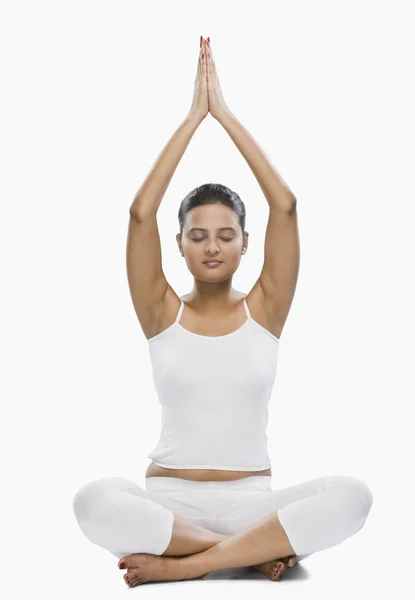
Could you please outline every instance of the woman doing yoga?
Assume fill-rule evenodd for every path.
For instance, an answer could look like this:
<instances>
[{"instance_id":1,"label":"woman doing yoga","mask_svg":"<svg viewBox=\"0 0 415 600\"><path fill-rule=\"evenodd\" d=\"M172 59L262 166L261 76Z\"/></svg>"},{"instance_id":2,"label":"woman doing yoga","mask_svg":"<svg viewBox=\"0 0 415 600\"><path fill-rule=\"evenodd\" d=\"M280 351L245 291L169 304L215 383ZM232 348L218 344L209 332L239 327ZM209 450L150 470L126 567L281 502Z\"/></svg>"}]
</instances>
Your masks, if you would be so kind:
<instances>
[{"instance_id":1,"label":"woman doing yoga","mask_svg":"<svg viewBox=\"0 0 415 600\"><path fill-rule=\"evenodd\" d=\"M280 338L294 296L299 266L299 247L296 198L263 155L257 144L224 102L209 41L202 38L192 108L170 140L131 204L127 249L127 273L133 304L149 347L156 391L162 408L162 427L158 444L148 456L152 460L146 472L145 489L120 476L89 481L76 492L72 505L79 525L86 538L117 556L127 584L131 587L148 581L196 579L213 571L239 567L252 567L275 582L297 561L338 544L362 529L374 500L366 482L353 476L331 475L311 479L288 488L272 490L266 431L269 401L274 384ZM177 246L195 280L192 291L180 299L164 277L156 214L172 176L195 131L209 112L225 129L250 166L269 205L263 268L257 281L247 295L232 288L232 279L248 246L248 234L245 230L245 206L237 193L220 184L204 184L190 192L180 203Z\"/></svg>"}]
</instances>

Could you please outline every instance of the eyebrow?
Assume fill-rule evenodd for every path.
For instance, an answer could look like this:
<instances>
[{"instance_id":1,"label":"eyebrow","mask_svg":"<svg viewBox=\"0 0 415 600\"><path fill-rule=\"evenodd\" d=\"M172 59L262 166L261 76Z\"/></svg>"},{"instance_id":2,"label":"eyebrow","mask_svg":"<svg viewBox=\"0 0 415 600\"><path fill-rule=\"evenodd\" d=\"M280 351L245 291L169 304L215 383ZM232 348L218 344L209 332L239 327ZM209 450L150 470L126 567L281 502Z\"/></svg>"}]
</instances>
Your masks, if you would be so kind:
<instances>
[{"instance_id":1,"label":"eyebrow","mask_svg":"<svg viewBox=\"0 0 415 600\"><path fill-rule=\"evenodd\" d=\"M219 230L231 230L236 233L236 229L232 227L221 227L223 228L219 228ZM197 230L203 231L207 231L207 229L201 228L191 228L189 231L189 233L193 231L199 231Z\"/></svg>"}]
</instances>

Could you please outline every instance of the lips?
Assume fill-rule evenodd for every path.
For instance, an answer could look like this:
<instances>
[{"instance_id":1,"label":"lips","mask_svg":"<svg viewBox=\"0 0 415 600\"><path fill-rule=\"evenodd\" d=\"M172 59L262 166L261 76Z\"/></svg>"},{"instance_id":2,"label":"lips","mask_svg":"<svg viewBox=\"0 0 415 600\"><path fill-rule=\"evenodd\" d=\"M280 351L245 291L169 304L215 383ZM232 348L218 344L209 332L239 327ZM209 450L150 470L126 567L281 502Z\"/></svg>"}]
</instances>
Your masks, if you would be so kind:
<instances>
[{"instance_id":1,"label":"lips","mask_svg":"<svg viewBox=\"0 0 415 600\"><path fill-rule=\"evenodd\" d=\"M203 262L205 263L203 264L218 264L224 261L214 260L208 260Z\"/></svg>"}]
</instances>

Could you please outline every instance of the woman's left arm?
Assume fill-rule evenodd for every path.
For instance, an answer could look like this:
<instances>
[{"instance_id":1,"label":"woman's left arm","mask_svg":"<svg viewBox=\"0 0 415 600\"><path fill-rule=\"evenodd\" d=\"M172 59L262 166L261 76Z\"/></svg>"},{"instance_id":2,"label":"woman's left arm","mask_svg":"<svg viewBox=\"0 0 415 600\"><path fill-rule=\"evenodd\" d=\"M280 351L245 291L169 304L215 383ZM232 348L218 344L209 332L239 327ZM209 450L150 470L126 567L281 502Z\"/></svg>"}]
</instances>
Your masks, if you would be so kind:
<instances>
[{"instance_id":1,"label":"woman's left arm","mask_svg":"<svg viewBox=\"0 0 415 600\"><path fill-rule=\"evenodd\" d=\"M267 304L281 332L289 313L294 296L298 278L300 259L300 248L297 215L296 198L290 190L273 169L251 136L230 111L220 114L218 119L231 137L251 168L270 206L269 215L266 231L263 266L258 281L267 300Z\"/></svg>"},{"instance_id":2,"label":"woman's left arm","mask_svg":"<svg viewBox=\"0 0 415 600\"><path fill-rule=\"evenodd\" d=\"M216 118L221 124L230 136L250 167L258 182L270 207L286 211L291 212L296 202L295 196L272 166L261 149L254 139L246 129L229 109L224 109Z\"/></svg>"},{"instance_id":3,"label":"woman's left arm","mask_svg":"<svg viewBox=\"0 0 415 600\"><path fill-rule=\"evenodd\" d=\"M258 281L267 300L270 311L282 330L288 314L295 292L299 269L300 257L300 248L297 215L297 204L295 196L273 168L253 138L228 107L224 99L208 37L208 51L207 79L209 112L226 130L248 163L258 182L270 207L265 239L264 264Z\"/></svg>"},{"instance_id":4,"label":"woman's left arm","mask_svg":"<svg viewBox=\"0 0 415 600\"><path fill-rule=\"evenodd\" d=\"M271 208L291 212L295 206L296 202L294 195L270 163L256 142L253 138L228 107L224 99L215 63L212 52L209 38L207 38L207 82L209 113L224 127L247 162L256 178Z\"/></svg>"}]
</instances>

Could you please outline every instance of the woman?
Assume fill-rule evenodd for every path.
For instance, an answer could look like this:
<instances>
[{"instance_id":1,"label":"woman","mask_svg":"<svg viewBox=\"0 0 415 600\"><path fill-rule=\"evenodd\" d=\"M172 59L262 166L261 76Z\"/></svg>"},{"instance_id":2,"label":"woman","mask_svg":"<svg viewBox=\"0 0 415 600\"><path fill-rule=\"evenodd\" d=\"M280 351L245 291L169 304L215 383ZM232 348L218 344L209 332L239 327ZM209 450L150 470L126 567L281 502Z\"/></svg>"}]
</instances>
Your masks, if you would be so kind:
<instances>
[{"instance_id":1,"label":"woman","mask_svg":"<svg viewBox=\"0 0 415 600\"><path fill-rule=\"evenodd\" d=\"M134 307L149 345L155 385L163 409L162 430L157 446L148 456L153 459L146 472L146 489L124 478L105 478L87 483L77 491L72 505L81 530L91 541L117 556L129 587L148 581L198 578L214 570L251 566L276 582L297 560L340 543L362 529L374 499L365 481L349 476L322 476L285 489L271 490L271 464L267 451L266 425L268 403L274 383L280 336L293 299L299 267L299 250L296 199L224 102L208 40L202 38L192 108L164 150L131 205L127 252L128 279ZM252 169L270 207L262 275L247 295L232 289L232 278L248 245L244 204L236 193L221 184L206 184L195 189L183 200L179 211L180 233L176 236L179 249L194 277L193 291L180 299L167 282L161 267L161 253L156 213L176 167L194 133L208 112L226 129Z\"/></svg>"}]
</instances>

